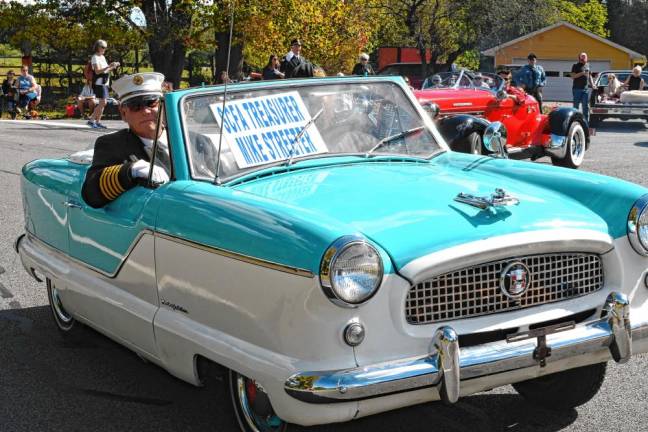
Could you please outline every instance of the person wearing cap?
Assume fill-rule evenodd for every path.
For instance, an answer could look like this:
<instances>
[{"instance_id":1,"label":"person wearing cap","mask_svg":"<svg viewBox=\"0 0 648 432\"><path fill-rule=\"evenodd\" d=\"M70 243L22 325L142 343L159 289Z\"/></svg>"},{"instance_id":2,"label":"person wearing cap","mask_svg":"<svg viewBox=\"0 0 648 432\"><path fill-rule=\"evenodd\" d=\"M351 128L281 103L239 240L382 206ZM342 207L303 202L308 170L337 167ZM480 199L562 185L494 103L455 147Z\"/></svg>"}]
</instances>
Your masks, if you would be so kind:
<instances>
[{"instance_id":1,"label":"person wearing cap","mask_svg":"<svg viewBox=\"0 0 648 432\"><path fill-rule=\"evenodd\" d=\"M302 42L298 39L293 39L291 42L291 46L290 50L283 58L281 62L280 68L280 72L284 74L286 78L292 78L294 71L298 66L304 62L301 52Z\"/></svg>"},{"instance_id":2,"label":"person wearing cap","mask_svg":"<svg viewBox=\"0 0 648 432\"><path fill-rule=\"evenodd\" d=\"M95 208L103 207L117 198L123 193L138 185L145 185L148 180L157 125L158 111L163 92L162 85L164 78L162 74L153 72L125 75L113 83L112 88L117 93L120 102L119 110L123 120L128 124L128 128L99 137L95 143L92 165L87 172L82 189L82 196L85 202ZM154 184L166 183L169 179L170 166L166 136L160 127L156 155L151 177Z\"/></svg>"},{"instance_id":3,"label":"person wearing cap","mask_svg":"<svg viewBox=\"0 0 648 432\"><path fill-rule=\"evenodd\" d=\"M537 64L537 57L534 53L530 53L527 57L528 61L527 65L523 66L517 73L514 78L515 84L525 90L529 94L533 96L538 102L540 111L542 112L542 101L543 103L542 89L546 84L546 75L543 67Z\"/></svg>"},{"instance_id":4,"label":"person wearing cap","mask_svg":"<svg viewBox=\"0 0 648 432\"><path fill-rule=\"evenodd\" d=\"M352 71L352 75L357 75L364 76L375 75L374 71L369 63L369 55L366 53L361 53L359 56L359 62L354 67Z\"/></svg>"},{"instance_id":5,"label":"person wearing cap","mask_svg":"<svg viewBox=\"0 0 648 432\"><path fill-rule=\"evenodd\" d=\"M120 65L119 61L108 64L104 56L107 46L106 40L98 39L93 46L94 54L91 59L91 62L94 74L93 79L93 91L98 101L96 106L88 121L88 125L93 128L107 128L100 122L109 94L108 90L110 83L110 72L116 69Z\"/></svg>"}]
</instances>

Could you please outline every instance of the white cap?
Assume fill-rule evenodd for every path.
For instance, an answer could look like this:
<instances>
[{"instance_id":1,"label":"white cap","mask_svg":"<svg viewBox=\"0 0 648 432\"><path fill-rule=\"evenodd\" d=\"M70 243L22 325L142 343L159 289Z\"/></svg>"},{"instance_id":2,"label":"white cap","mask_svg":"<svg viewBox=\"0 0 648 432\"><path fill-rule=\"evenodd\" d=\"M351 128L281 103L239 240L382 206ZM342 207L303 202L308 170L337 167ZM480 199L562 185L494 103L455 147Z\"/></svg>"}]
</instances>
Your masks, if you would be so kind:
<instances>
[{"instance_id":1,"label":"white cap","mask_svg":"<svg viewBox=\"0 0 648 432\"><path fill-rule=\"evenodd\" d=\"M118 95L118 99L122 103L134 97L149 95L163 96L162 85L164 81L164 75L156 72L148 72L146 73L138 73L130 75L125 75L112 83L112 88Z\"/></svg>"}]
</instances>

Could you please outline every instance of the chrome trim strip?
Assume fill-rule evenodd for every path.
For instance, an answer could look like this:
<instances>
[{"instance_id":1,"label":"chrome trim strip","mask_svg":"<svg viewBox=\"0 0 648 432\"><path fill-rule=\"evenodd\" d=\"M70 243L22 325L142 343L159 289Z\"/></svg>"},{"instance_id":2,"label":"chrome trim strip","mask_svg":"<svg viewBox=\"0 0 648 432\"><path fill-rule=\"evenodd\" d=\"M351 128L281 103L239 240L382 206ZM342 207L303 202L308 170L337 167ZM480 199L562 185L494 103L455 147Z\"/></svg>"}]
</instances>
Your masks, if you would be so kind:
<instances>
[{"instance_id":1,"label":"chrome trim strip","mask_svg":"<svg viewBox=\"0 0 648 432\"><path fill-rule=\"evenodd\" d=\"M461 383L452 379L454 355L449 347L443 354L437 349L428 355L343 370L298 373L287 379L283 387L287 393L298 400L310 403L330 403L354 401L433 386L441 387L439 393L443 399L443 386L449 401L453 400L454 391L459 392ZM648 317L629 325L625 306L617 301L623 295L613 292L607 300L613 303L612 309L620 310L625 317L621 337L617 339L618 326L607 317L578 325L573 329L545 336L547 344L551 349L551 356L546 358L547 365L568 359L581 359L583 365L598 361L603 357L614 358L615 346L625 345L628 340L645 343L648 339ZM457 352L460 381L468 380L533 367L541 367L539 361L533 357L537 346L535 338L509 343L502 341L464 348ZM436 330L447 333L448 326ZM625 355L621 355L619 362L625 361Z\"/></svg>"},{"instance_id":2,"label":"chrome trim strip","mask_svg":"<svg viewBox=\"0 0 648 432\"><path fill-rule=\"evenodd\" d=\"M164 234L148 229L143 229L136 237L121 260L115 271L111 273L102 270L64 253L58 249L44 242L28 231L26 234L28 240L48 250L52 253L60 256L88 269L110 278L115 278L118 274L140 239L147 234L203 250L208 252L227 257L248 263L303 277L314 278L314 274L308 270L287 266L221 249L209 246L199 243Z\"/></svg>"},{"instance_id":3,"label":"chrome trim strip","mask_svg":"<svg viewBox=\"0 0 648 432\"><path fill-rule=\"evenodd\" d=\"M314 273L309 270L285 265L226 250L173 236L168 234L164 234L159 232L155 232L154 235L159 238L171 241L188 246L229 258L255 265L303 277L314 278Z\"/></svg>"},{"instance_id":4,"label":"chrome trim strip","mask_svg":"<svg viewBox=\"0 0 648 432\"><path fill-rule=\"evenodd\" d=\"M638 223L641 216L644 212L648 212L648 193L637 200L634 204L628 216L627 227L627 236L634 250L639 254L643 256L648 256L648 249L639 241Z\"/></svg>"},{"instance_id":5,"label":"chrome trim strip","mask_svg":"<svg viewBox=\"0 0 648 432\"><path fill-rule=\"evenodd\" d=\"M504 235L471 242L438 251L416 259L406 264L398 273L414 283L420 282L441 274L489 261L510 258L514 255L529 255L547 253L572 252L576 251L596 253L602 255L614 249L613 240L609 234L593 230L577 229L550 229Z\"/></svg>"},{"instance_id":6,"label":"chrome trim strip","mask_svg":"<svg viewBox=\"0 0 648 432\"><path fill-rule=\"evenodd\" d=\"M37 246L40 246L54 254L63 257L63 259L71 261L81 266L100 274L109 278L115 278L119 273L121 269L141 238L146 234L153 235L153 231L149 229L145 229L138 233L138 234L135 238L120 261L114 272L111 273L95 267L89 264L71 256L37 238L35 235L30 232L26 233L26 238Z\"/></svg>"}]
</instances>

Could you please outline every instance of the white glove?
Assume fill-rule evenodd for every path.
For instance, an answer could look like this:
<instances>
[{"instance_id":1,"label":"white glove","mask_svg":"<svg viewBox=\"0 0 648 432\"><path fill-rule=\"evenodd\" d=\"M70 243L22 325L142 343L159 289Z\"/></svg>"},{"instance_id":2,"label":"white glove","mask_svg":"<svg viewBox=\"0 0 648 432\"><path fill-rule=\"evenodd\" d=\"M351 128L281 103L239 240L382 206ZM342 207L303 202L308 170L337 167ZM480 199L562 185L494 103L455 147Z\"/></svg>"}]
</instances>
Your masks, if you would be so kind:
<instances>
[{"instance_id":1,"label":"white glove","mask_svg":"<svg viewBox=\"0 0 648 432\"><path fill-rule=\"evenodd\" d=\"M149 172L150 168L150 163L144 160L140 159L133 163L131 167L131 173L133 177L137 177L141 178L148 179ZM169 181L169 177L165 170L161 167L157 166L153 166L152 181L159 184L165 183Z\"/></svg>"}]
</instances>

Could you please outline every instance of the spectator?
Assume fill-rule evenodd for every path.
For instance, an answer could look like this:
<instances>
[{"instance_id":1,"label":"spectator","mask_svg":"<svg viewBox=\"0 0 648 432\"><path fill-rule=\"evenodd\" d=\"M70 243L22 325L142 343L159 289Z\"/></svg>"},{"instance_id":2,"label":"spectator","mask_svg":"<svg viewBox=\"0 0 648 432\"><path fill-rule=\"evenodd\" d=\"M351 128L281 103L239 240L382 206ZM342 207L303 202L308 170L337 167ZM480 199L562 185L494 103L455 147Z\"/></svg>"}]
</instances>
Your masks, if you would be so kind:
<instances>
[{"instance_id":1,"label":"spectator","mask_svg":"<svg viewBox=\"0 0 648 432\"><path fill-rule=\"evenodd\" d=\"M263 79L266 80L280 79L285 77L285 74L279 70L280 63L276 54L270 54L269 60L267 64L263 70Z\"/></svg>"},{"instance_id":2,"label":"spectator","mask_svg":"<svg viewBox=\"0 0 648 432\"><path fill-rule=\"evenodd\" d=\"M537 100L541 113L543 100L542 89L546 84L546 76L543 67L537 64L537 57L534 53L530 53L527 58L529 62L519 70L515 77L515 84L523 89Z\"/></svg>"},{"instance_id":3,"label":"spectator","mask_svg":"<svg viewBox=\"0 0 648 432\"><path fill-rule=\"evenodd\" d=\"M170 92L174 91L174 87L173 82L165 80L162 84L162 91L166 93L166 92Z\"/></svg>"},{"instance_id":4,"label":"spectator","mask_svg":"<svg viewBox=\"0 0 648 432\"><path fill-rule=\"evenodd\" d=\"M94 74L93 91L98 101L96 106L88 121L88 125L93 128L107 128L100 121L109 96L110 72L120 66L119 62L113 62L108 64L104 56L107 46L106 41L99 39L93 44L94 54L91 59L91 63L93 68Z\"/></svg>"},{"instance_id":5,"label":"spectator","mask_svg":"<svg viewBox=\"0 0 648 432\"><path fill-rule=\"evenodd\" d=\"M36 94L37 85L33 76L29 74L29 67L24 65L21 68L21 74L17 80L17 86L19 97L16 110L20 114L24 108L25 112L25 118L27 119L31 118L28 108L31 101L37 99L37 92Z\"/></svg>"},{"instance_id":6,"label":"spectator","mask_svg":"<svg viewBox=\"0 0 648 432\"><path fill-rule=\"evenodd\" d=\"M224 83L228 83L229 84L234 82L231 80L227 71L224 70L220 72L219 83L224 84Z\"/></svg>"},{"instance_id":7,"label":"spectator","mask_svg":"<svg viewBox=\"0 0 648 432\"><path fill-rule=\"evenodd\" d=\"M635 66L632 71L632 72L626 79L623 86L629 90L643 90L645 87L645 82L641 75L642 74L642 70L641 66Z\"/></svg>"},{"instance_id":8,"label":"spectator","mask_svg":"<svg viewBox=\"0 0 648 432\"><path fill-rule=\"evenodd\" d=\"M515 103L519 105L523 104L526 98L526 94L525 91L512 85L512 74L510 70L506 69L501 69L497 74L503 79L504 83L503 89L505 93L507 98L513 99Z\"/></svg>"},{"instance_id":9,"label":"spectator","mask_svg":"<svg viewBox=\"0 0 648 432\"><path fill-rule=\"evenodd\" d=\"M4 100L6 103L7 110L10 114L12 119L15 119L16 115L16 99L18 94L16 91L16 84L15 76L13 70L8 70L6 79L2 83L2 92ZM1 108L0 113L1 115Z\"/></svg>"},{"instance_id":10,"label":"spectator","mask_svg":"<svg viewBox=\"0 0 648 432\"><path fill-rule=\"evenodd\" d=\"M374 71L369 63L369 55L366 53L361 53L359 56L359 62L354 67L352 71L352 75L357 75L364 76L375 75Z\"/></svg>"},{"instance_id":11,"label":"spectator","mask_svg":"<svg viewBox=\"0 0 648 432\"><path fill-rule=\"evenodd\" d=\"M36 95L36 98L31 100L28 105L27 110L28 108L28 112L29 118L39 118L39 114L37 110L36 112L36 107L40 104L42 93L42 88L40 84L36 83L36 87L35 91Z\"/></svg>"},{"instance_id":12,"label":"spectator","mask_svg":"<svg viewBox=\"0 0 648 432\"><path fill-rule=\"evenodd\" d=\"M579 106L582 106L583 117L589 122L589 99L590 95L588 87L595 87L590 72L590 70L587 53L583 52L578 55L578 62L572 66L571 77L573 80L572 92L573 96L573 104L574 108L579 109Z\"/></svg>"},{"instance_id":13,"label":"spectator","mask_svg":"<svg viewBox=\"0 0 648 432\"><path fill-rule=\"evenodd\" d=\"M294 70L305 61L301 55L301 50L302 44L299 39L293 39L291 42L291 46L290 50L284 57L281 62L280 71L284 74L286 78L292 78L294 74Z\"/></svg>"},{"instance_id":14,"label":"spectator","mask_svg":"<svg viewBox=\"0 0 648 432\"><path fill-rule=\"evenodd\" d=\"M91 81L87 80L86 79L86 83L81 92L77 98L77 106L80 118L84 118L85 112L85 108L88 107L89 114L93 113L96 106L96 99L93 90Z\"/></svg>"}]
</instances>

